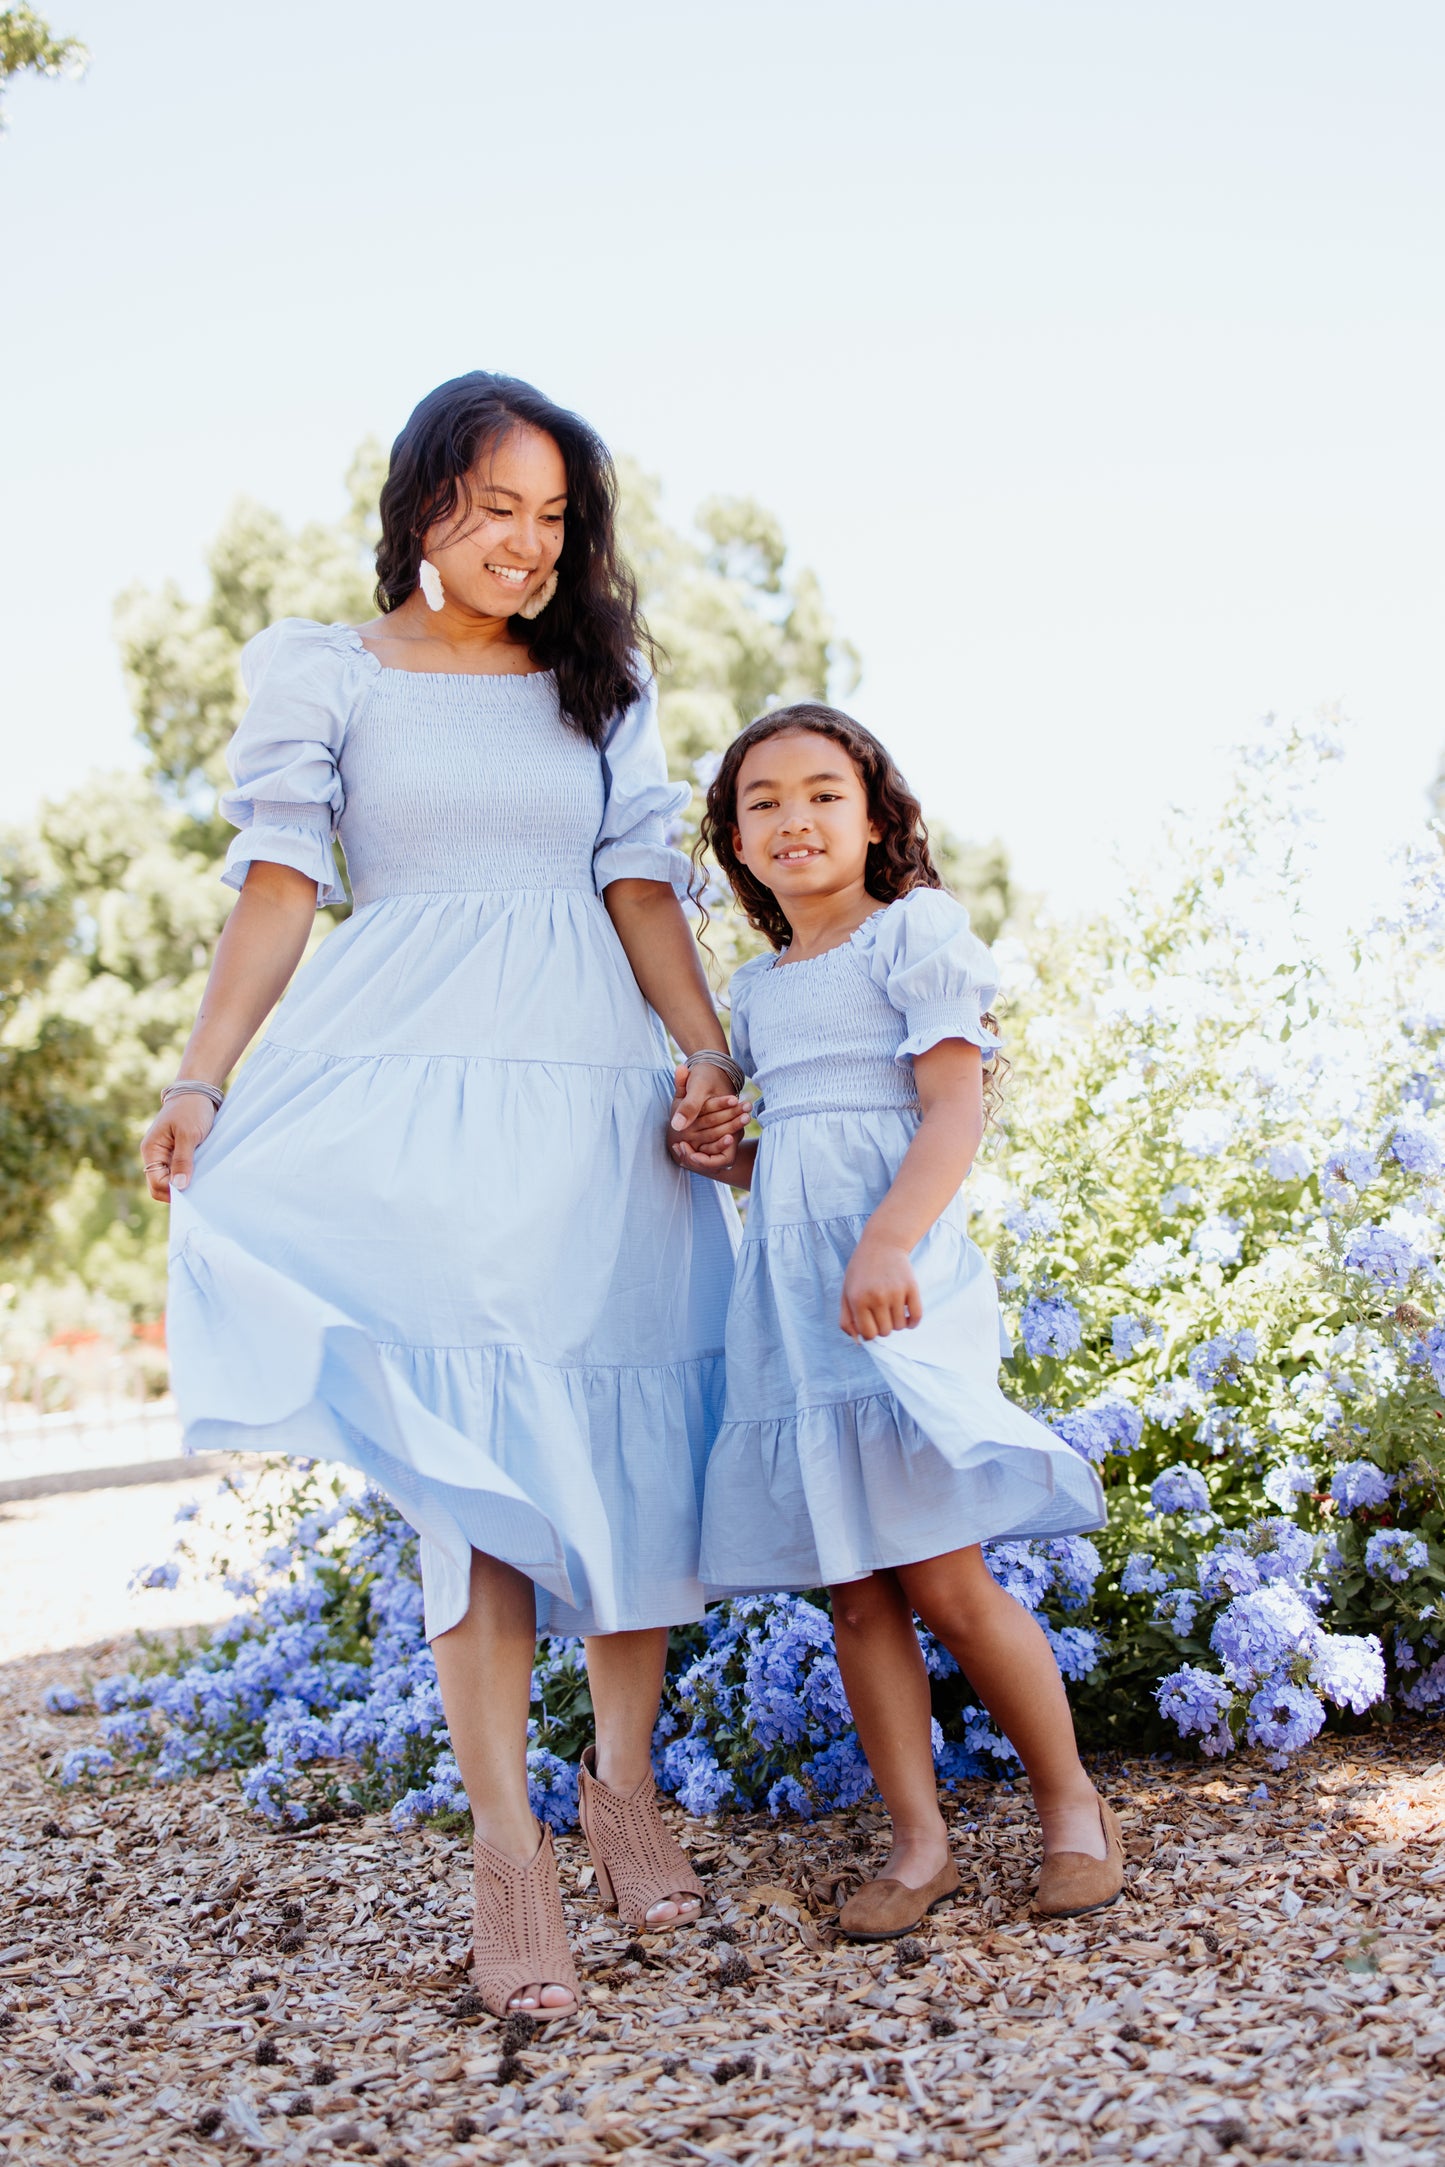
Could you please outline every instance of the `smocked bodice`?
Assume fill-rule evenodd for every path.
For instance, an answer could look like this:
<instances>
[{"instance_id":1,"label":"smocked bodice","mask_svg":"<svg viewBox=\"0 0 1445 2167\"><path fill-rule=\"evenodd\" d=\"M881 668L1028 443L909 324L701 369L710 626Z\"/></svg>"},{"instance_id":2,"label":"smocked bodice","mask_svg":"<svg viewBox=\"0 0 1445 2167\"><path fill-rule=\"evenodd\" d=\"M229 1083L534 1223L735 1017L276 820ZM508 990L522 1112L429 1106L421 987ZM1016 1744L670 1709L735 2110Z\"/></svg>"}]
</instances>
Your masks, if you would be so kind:
<instances>
[{"instance_id":1,"label":"smocked bodice","mask_svg":"<svg viewBox=\"0 0 1445 2167\"><path fill-rule=\"evenodd\" d=\"M685 893L688 862L667 844L667 825L691 796L688 784L669 782L651 681L613 718L599 747L563 715L553 673L484 676L409 672L383 668L354 628L292 619L270 626L248 644L241 663L251 702L227 754L235 787L223 795L220 809L239 829L222 877L238 889L257 860L288 865L316 881L318 905L342 901L331 845L340 835L356 903L363 906L397 896L571 891L596 896L618 878L664 881Z\"/></svg>"},{"instance_id":2,"label":"smocked bodice","mask_svg":"<svg viewBox=\"0 0 1445 2167\"><path fill-rule=\"evenodd\" d=\"M797 963L770 957L754 959L735 974L732 990L732 1042L735 1055L763 1090L758 1117L763 1127L802 1114L917 1108L918 1100L912 1058L947 1038L960 1037L979 1045L988 1059L1000 1043L981 1019L997 988L990 951L970 932L967 911L939 890L917 890L873 914L843 945Z\"/></svg>"},{"instance_id":3,"label":"smocked bodice","mask_svg":"<svg viewBox=\"0 0 1445 2167\"><path fill-rule=\"evenodd\" d=\"M442 676L380 670L350 725L337 762L346 800L338 828L357 905L395 895L447 891L594 889L593 856L604 807L603 770L597 749L562 719L551 673L522 677Z\"/></svg>"}]
</instances>

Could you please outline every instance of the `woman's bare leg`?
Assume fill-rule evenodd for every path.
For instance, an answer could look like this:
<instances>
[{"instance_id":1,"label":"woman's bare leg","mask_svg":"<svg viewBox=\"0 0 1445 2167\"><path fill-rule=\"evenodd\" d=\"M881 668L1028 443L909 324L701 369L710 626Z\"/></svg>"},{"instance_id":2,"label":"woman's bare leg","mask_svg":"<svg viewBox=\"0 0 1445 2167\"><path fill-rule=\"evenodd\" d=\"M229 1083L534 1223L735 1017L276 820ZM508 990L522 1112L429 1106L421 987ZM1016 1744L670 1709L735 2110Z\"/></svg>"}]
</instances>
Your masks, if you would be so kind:
<instances>
[{"instance_id":1,"label":"woman's bare leg","mask_svg":"<svg viewBox=\"0 0 1445 2167\"><path fill-rule=\"evenodd\" d=\"M922 1888L941 1871L949 1855L946 1829L939 1807L932 1751L929 1683L910 1607L897 1574L886 1571L831 1589L837 1659L859 1738L890 1818L893 1843L884 1873L912 1888Z\"/></svg>"},{"instance_id":2,"label":"woman's bare leg","mask_svg":"<svg viewBox=\"0 0 1445 2167\"><path fill-rule=\"evenodd\" d=\"M479 1837L520 1866L534 1858L541 1836L529 1802L526 1771L526 1733L536 1635L536 1600L533 1582L513 1567L476 1551L472 1555L469 1608L459 1624L431 1642L452 1744ZM566 1988L539 1981L513 1997L510 2006L521 2009L569 2007L574 1998Z\"/></svg>"},{"instance_id":3,"label":"woman's bare leg","mask_svg":"<svg viewBox=\"0 0 1445 2167\"><path fill-rule=\"evenodd\" d=\"M1017 1750L1028 1775L1046 1852L1067 1849L1103 1859L1106 1851L1097 1794L1079 1760L1067 1696L1052 1650L1034 1618L992 1578L977 1545L898 1569L897 1576L905 1600L954 1657L996 1724Z\"/></svg>"},{"instance_id":4,"label":"woman's bare leg","mask_svg":"<svg viewBox=\"0 0 1445 2167\"><path fill-rule=\"evenodd\" d=\"M658 1715L669 1640L667 1628L591 1636L585 1644L596 1726L596 1772L601 1783L618 1792L631 1792L651 1769L651 1742ZM647 1922L658 1925L696 1917L700 1908L696 1899L662 1900L647 1909Z\"/></svg>"}]
</instances>

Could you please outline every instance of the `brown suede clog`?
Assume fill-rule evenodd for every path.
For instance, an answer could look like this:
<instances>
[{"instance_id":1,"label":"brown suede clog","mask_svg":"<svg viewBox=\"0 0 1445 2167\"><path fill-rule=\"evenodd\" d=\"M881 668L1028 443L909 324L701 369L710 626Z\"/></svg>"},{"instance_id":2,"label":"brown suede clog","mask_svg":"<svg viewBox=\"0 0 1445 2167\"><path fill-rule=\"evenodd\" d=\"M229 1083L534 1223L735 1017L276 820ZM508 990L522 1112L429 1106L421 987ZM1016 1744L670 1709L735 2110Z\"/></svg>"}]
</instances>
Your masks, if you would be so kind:
<instances>
[{"instance_id":1,"label":"brown suede clog","mask_svg":"<svg viewBox=\"0 0 1445 2167\"><path fill-rule=\"evenodd\" d=\"M898 1937L920 1924L927 1914L956 1895L960 1887L960 1875L951 1857L937 1876L922 1888L912 1888L891 1876L868 1881L845 1902L839 1913L839 1929L849 1940L873 1943Z\"/></svg>"},{"instance_id":2,"label":"brown suede clog","mask_svg":"<svg viewBox=\"0 0 1445 2167\"><path fill-rule=\"evenodd\" d=\"M1103 1860L1075 1851L1060 1850L1045 1856L1033 1902L1034 1912L1046 1917L1070 1917L1101 1908L1117 1900L1123 1889L1125 1858L1120 1824L1111 1807L1101 1799L1098 1806L1107 1848Z\"/></svg>"}]
</instances>

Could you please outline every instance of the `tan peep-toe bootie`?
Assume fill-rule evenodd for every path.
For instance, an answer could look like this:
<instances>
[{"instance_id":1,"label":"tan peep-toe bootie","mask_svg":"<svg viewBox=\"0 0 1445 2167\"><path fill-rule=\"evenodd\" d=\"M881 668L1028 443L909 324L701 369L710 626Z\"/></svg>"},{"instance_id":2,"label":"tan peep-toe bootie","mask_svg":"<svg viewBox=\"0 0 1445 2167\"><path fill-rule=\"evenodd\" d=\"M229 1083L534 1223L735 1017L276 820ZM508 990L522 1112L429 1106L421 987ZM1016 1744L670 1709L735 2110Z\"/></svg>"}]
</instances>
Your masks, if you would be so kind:
<instances>
[{"instance_id":1,"label":"tan peep-toe bootie","mask_svg":"<svg viewBox=\"0 0 1445 2167\"><path fill-rule=\"evenodd\" d=\"M662 1930L694 1922L695 1915L648 1923L647 1910L662 1901L701 1901L705 1893L694 1868L660 1817L651 1773L626 1795L610 1789L595 1776L595 1746L589 1746L582 1755L579 1794L579 1816L605 1907L617 1910L621 1923L634 1929Z\"/></svg>"},{"instance_id":2,"label":"tan peep-toe bootie","mask_svg":"<svg viewBox=\"0 0 1445 2167\"><path fill-rule=\"evenodd\" d=\"M499 2019L509 2015L511 1999L528 1987L563 1987L574 1997L570 2006L551 2008L540 2005L526 2013L540 2023L576 2014L579 1998L578 1979L567 1941L551 1832L544 1827L535 1856L522 1867L478 1838L474 1839L475 1899L472 1970L473 1986L486 2008Z\"/></svg>"},{"instance_id":3,"label":"tan peep-toe bootie","mask_svg":"<svg viewBox=\"0 0 1445 2167\"><path fill-rule=\"evenodd\" d=\"M1035 1912L1048 1917L1071 1917L1106 1906L1116 1900L1123 1889L1125 1858L1120 1824L1112 1808L1100 1798L1099 1808L1107 1855L1101 1860L1080 1852L1060 1850L1044 1857L1033 1905Z\"/></svg>"},{"instance_id":4,"label":"tan peep-toe bootie","mask_svg":"<svg viewBox=\"0 0 1445 2167\"><path fill-rule=\"evenodd\" d=\"M891 1876L865 1882L841 1907L838 1924L846 1938L860 1942L875 1942L895 1938L920 1924L927 1914L956 1895L961 1884L957 1867L951 1857L930 1883L916 1889Z\"/></svg>"}]
</instances>

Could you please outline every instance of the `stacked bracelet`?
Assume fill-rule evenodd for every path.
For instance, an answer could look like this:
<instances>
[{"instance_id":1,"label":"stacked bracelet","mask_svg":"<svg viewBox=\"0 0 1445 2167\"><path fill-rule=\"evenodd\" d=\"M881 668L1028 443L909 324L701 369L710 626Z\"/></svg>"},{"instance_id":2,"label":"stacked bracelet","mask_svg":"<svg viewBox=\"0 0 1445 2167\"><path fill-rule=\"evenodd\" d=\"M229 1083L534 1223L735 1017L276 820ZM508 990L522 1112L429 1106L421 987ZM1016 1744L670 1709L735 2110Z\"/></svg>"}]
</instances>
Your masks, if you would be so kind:
<instances>
[{"instance_id":1,"label":"stacked bracelet","mask_svg":"<svg viewBox=\"0 0 1445 2167\"><path fill-rule=\"evenodd\" d=\"M223 1088L210 1082L198 1079L180 1078L163 1090L161 1101L162 1108L175 1096L193 1093L207 1097L218 1111L224 1098Z\"/></svg>"},{"instance_id":2,"label":"stacked bracelet","mask_svg":"<svg viewBox=\"0 0 1445 2167\"><path fill-rule=\"evenodd\" d=\"M746 1079L745 1072L739 1063L727 1052L719 1049L700 1049L685 1056L684 1065L689 1073L697 1066L710 1066L717 1069L726 1076L735 1095L741 1095Z\"/></svg>"}]
</instances>

